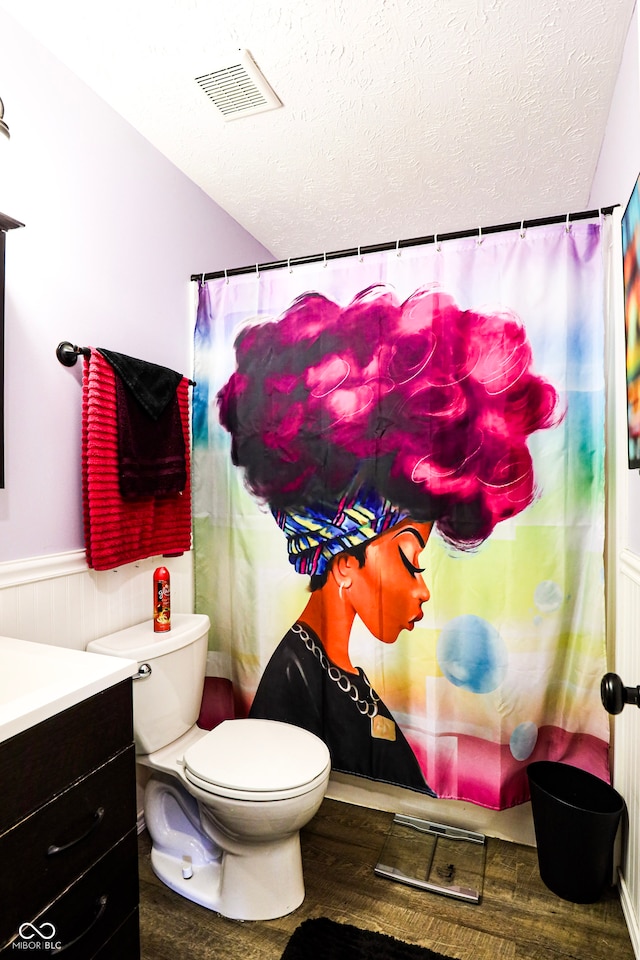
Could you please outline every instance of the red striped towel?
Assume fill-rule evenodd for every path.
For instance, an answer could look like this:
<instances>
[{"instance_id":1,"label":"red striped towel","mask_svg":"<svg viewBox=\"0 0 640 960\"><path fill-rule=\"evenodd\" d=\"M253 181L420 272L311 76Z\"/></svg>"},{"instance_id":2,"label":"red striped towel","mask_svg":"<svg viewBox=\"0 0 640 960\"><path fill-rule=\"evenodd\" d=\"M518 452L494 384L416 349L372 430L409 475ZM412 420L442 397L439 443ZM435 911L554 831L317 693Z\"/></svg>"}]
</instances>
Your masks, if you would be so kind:
<instances>
[{"instance_id":1,"label":"red striped towel","mask_svg":"<svg viewBox=\"0 0 640 960\"><path fill-rule=\"evenodd\" d=\"M96 349L92 349L90 359L85 361L83 375L82 430L82 478L84 523L86 556L89 567L98 570L105 570L156 555L178 554L191 549L191 497L189 441L189 380L183 377L176 390L184 435L187 481L183 494L132 501L123 499L120 493L118 470L118 445L115 371Z\"/></svg>"}]
</instances>

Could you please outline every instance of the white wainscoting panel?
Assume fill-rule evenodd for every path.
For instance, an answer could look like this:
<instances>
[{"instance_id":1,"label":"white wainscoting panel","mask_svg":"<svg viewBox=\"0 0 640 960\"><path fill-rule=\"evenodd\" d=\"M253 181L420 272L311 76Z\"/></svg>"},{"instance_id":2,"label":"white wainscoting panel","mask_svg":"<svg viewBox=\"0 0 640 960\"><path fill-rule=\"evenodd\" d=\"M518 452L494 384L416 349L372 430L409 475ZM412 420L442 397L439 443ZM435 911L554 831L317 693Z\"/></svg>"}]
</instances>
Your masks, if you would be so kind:
<instances>
[{"instance_id":1,"label":"white wainscoting panel","mask_svg":"<svg viewBox=\"0 0 640 960\"><path fill-rule=\"evenodd\" d=\"M83 551L79 551L0 564L0 635L83 650L89 641L151 618L153 614L153 570L161 564L170 570L172 609L174 613L193 613L193 574L191 553L175 558L156 557L124 565L111 571L97 571L88 569Z\"/></svg>"},{"instance_id":2,"label":"white wainscoting panel","mask_svg":"<svg viewBox=\"0 0 640 960\"><path fill-rule=\"evenodd\" d=\"M628 704L614 720L614 785L625 800L627 808L626 840L620 879L621 901L636 957L640 956L640 709ZM629 551L622 551L619 570L617 639L614 670L621 678L625 686L635 687L640 684L640 557Z\"/></svg>"}]
</instances>

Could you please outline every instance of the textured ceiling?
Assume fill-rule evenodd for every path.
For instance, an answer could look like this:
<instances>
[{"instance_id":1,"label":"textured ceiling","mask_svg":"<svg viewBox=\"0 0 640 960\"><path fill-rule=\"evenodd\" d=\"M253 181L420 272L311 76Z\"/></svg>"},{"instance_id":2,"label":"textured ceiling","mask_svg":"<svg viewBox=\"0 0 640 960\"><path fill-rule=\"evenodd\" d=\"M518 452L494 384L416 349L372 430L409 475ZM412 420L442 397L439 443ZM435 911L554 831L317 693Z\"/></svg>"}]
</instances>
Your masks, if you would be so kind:
<instances>
[{"instance_id":1,"label":"textured ceiling","mask_svg":"<svg viewBox=\"0 0 640 960\"><path fill-rule=\"evenodd\" d=\"M1 5L279 259L579 210L587 204L634 0L315 0L108 0L0 0ZM238 49L248 49L282 102L283 108L226 123L193 78L233 62Z\"/></svg>"}]
</instances>

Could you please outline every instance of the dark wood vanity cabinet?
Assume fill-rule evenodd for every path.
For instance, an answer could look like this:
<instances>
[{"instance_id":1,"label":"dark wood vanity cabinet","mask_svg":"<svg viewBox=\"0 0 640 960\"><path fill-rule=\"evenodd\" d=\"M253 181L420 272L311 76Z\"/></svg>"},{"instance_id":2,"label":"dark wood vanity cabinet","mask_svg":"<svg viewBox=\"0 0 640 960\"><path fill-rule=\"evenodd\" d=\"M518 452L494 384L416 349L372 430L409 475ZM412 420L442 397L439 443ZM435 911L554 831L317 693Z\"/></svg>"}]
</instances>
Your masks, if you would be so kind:
<instances>
[{"instance_id":1,"label":"dark wood vanity cabinet","mask_svg":"<svg viewBox=\"0 0 640 960\"><path fill-rule=\"evenodd\" d=\"M16 956L21 948L34 954L36 947L52 956L61 951L68 960L139 960L138 890L135 767L132 720L132 680L124 680L0 744L0 954Z\"/></svg>"}]
</instances>

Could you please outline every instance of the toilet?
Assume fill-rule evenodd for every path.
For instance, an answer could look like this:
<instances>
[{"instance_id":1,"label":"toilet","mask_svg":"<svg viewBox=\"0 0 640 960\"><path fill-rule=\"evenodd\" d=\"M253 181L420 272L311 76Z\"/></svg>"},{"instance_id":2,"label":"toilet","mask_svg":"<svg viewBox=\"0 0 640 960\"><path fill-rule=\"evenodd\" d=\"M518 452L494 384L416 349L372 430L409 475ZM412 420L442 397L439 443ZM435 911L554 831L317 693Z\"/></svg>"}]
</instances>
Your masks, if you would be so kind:
<instances>
[{"instance_id":1,"label":"toilet","mask_svg":"<svg viewBox=\"0 0 640 960\"><path fill-rule=\"evenodd\" d=\"M252 719L225 720L209 732L197 727L205 676L209 621L207 615L173 615L171 631L155 634L152 619L88 643L87 651L138 661L138 671L133 682L133 711L137 761L153 770L145 791L143 815L152 841L151 862L155 873L167 886L188 899L234 920L268 920L287 915L305 899L299 831L318 811L326 791L330 773L330 754L324 742L303 728L276 721Z\"/></svg>"}]
</instances>

